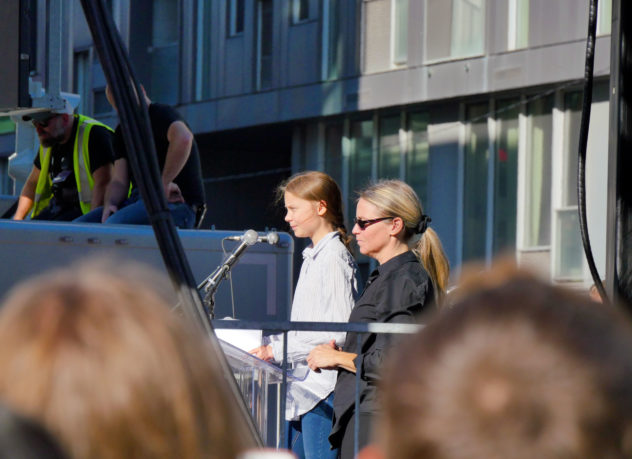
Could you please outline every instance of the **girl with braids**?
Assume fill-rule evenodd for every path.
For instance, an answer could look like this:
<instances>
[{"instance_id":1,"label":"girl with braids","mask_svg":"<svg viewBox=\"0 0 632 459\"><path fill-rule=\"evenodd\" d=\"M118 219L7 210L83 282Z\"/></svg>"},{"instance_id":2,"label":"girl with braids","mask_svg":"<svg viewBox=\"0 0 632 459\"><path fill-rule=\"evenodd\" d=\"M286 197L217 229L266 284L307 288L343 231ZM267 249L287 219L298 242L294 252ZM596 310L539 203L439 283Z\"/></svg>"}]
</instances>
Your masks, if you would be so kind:
<instances>
[{"instance_id":1,"label":"girl with braids","mask_svg":"<svg viewBox=\"0 0 632 459\"><path fill-rule=\"evenodd\" d=\"M294 295L291 314L291 321L346 322L358 296L357 265L349 250L350 237L347 233L343 222L342 199L338 185L329 175L320 172L310 171L294 175L278 188L279 198L284 200L286 211L285 219L296 237L310 238L312 244L303 251L303 262ZM333 405L333 391L338 371L332 369L317 372L309 371L305 380L292 382L288 387L286 417L289 422L288 431L288 447L300 458L336 458L338 450L331 450L327 439L332 425ZM338 345L344 342L346 333L312 332L289 332L287 348L289 361L308 370L305 360L311 349L320 344ZM283 335L268 336L269 342L251 352L261 359L280 362L283 358Z\"/></svg>"},{"instance_id":2,"label":"girl with braids","mask_svg":"<svg viewBox=\"0 0 632 459\"><path fill-rule=\"evenodd\" d=\"M360 192L353 231L361 252L377 260L380 264L370 275L368 281L349 318L351 322L416 323L421 313L435 309L443 300L449 275L449 266L437 234L427 226L431 219L423 214L420 201L411 187L399 180L383 180ZM384 354L391 343L390 335L384 334L348 332L343 349L327 344L317 346L311 351L307 360L311 370L338 369L338 376L334 394L334 423L329 439L333 447L340 448L342 458L354 458L354 424L357 417L359 423L358 450L368 443L371 420L376 409L376 385ZM359 398L360 402L357 411L355 405L355 372L360 372Z\"/></svg>"}]
</instances>

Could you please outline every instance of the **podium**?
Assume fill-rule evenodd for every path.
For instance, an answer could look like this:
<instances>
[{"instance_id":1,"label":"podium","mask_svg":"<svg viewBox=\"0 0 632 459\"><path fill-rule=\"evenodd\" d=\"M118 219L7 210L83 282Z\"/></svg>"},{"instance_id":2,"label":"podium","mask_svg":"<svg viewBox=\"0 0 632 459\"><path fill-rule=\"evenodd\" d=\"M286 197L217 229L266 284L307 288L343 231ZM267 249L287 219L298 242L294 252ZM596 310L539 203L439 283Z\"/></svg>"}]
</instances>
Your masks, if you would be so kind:
<instances>
[{"instance_id":1,"label":"podium","mask_svg":"<svg viewBox=\"0 0 632 459\"><path fill-rule=\"evenodd\" d=\"M218 339L232 370L243 397L250 409L251 415L259 429L262 439L266 442L268 431L268 404L269 386L273 384L281 384L283 377L283 371L277 366L262 360L243 350L225 341ZM289 373L286 381L296 380Z\"/></svg>"}]
</instances>

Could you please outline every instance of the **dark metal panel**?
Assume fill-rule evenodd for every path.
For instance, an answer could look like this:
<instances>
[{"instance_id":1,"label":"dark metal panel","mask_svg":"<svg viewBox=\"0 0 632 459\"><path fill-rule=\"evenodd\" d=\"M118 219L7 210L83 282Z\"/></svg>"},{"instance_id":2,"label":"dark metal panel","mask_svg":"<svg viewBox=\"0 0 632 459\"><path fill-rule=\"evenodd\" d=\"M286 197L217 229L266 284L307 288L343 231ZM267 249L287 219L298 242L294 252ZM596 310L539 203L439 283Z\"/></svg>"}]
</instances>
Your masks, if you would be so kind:
<instances>
[{"instance_id":1,"label":"dark metal panel","mask_svg":"<svg viewBox=\"0 0 632 459\"><path fill-rule=\"evenodd\" d=\"M30 45L30 29L33 9L31 8L32 2L25 0L0 0L0 7L3 17L0 29L0 60L3 64L3 68L0 74L0 108L5 109L20 107L30 107L30 99L28 93L29 59Z\"/></svg>"},{"instance_id":2,"label":"dark metal panel","mask_svg":"<svg viewBox=\"0 0 632 459\"><path fill-rule=\"evenodd\" d=\"M628 305L632 304L632 183L627 176L632 167L632 6L628 0L613 0L611 71L609 167L608 194L608 211L606 288L611 297L626 300Z\"/></svg>"},{"instance_id":3,"label":"dark metal panel","mask_svg":"<svg viewBox=\"0 0 632 459\"><path fill-rule=\"evenodd\" d=\"M428 181L429 196L427 202L423 203L425 210L432 218L432 227L441 237L442 244L450 262L451 266L455 266L458 259L457 249L458 203L459 135L459 107L458 103L436 105L430 108L430 118L433 122L428 128L428 138L430 145L430 151Z\"/></svg>"},{"instance_id":4,"label":"dark metal panel","mask_svg":"<svg viewBox=\"0 0 632 459\"><path fill-rule=\"evenodd\" d=\"M287 75L287 80L284 85L290 86L314 83L320 80L320 48L319 39L321 36L319 29L319 23L315 21L310 21L309 23L293 25L289 27L287 44L288 48L288 58L281 62L287 62L287 71L282 73Z\"/></svg>"}]
</instances>

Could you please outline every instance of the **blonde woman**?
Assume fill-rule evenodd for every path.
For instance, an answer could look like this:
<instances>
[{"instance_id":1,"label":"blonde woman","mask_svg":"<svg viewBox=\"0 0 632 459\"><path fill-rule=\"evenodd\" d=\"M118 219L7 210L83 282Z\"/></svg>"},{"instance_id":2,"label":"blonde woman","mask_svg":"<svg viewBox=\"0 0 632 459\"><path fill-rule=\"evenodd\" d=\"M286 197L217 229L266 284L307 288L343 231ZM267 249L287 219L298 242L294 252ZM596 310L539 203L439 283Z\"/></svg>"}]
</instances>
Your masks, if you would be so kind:
<instances>
[{"instance_id":1,"label":"blonde woman","mask_svg":"<svg viewBox=\"0 0 632 459\"><path fill-rule=\"evenodd\" d=\"M377 260L380 266L369 276L368 281L349 318L353 322L414 323L422 312L435 309L443 299L449 274L448 262L436 233L427 226L431 219L423 214L420 201L410 186L399 180L386 180L377 183L360 192L353 230L360 252ZM349 332L342 348L326 345L316 346L308 356L308 363L311 369L339 369L334 394L334 423L329 439L333 447L339 447L343 458L352 458L354 454L354 423L357 416L360 424L358 450L368 442L371 419L375 411L376 383L385 351L390 345L390 336L383 334L362 334ZM361 379L359 412L355 412L355 374L359 370ZM358 344L362 352L357 354Z\"/></svg>"}]
</instances>

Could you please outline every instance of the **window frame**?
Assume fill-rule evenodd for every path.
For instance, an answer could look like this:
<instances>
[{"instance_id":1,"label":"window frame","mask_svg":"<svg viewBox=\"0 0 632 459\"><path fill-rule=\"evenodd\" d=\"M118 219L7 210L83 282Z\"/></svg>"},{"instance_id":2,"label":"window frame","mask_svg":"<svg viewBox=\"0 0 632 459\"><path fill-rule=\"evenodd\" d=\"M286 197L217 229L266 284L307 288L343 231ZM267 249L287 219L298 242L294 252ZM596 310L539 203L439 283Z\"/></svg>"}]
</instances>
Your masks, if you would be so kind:
<instances>
[{"instance_id":1,"label":"window frame","mask_svg":"<svg viewBox=\"0 0 632 459\"><path fill-rule=\"evenodd\" d=\"M312 20L312 6L310 0L292 0L291 11L291 25L298 25L303 24ZM305 6L306 16L302 18L300 17L302 6Z\"/></svg>"},{"instance_id":2,"label":"window frame","mask_svg":"<svg viewBox=\"0 0 632 459\"><path fill-rule=\"evenodd\" d=\"M405 66L408 61L408 34L409 0L391 0L391 24L390 28L391 42L390 50L391 58L391 66L394 68L399 68ZM400 16L399 10L404 4L406 11L404 15L405 27L405 35L402 42L398 41L400 37L398 28ZM403 46L406 49L402 52L397 49Z\"/></svg>"},{"instance_id":3,"label":"window frame","mask_svg":"<svg viewBox=\"0 0 632 459\"><path fill-rule=\"evenodd\" d=\"M256 0L256 22L257 26L256 31L256 75L255 79L256 91L261 91L269 89L274 86L274 73L271 74L271 79L270 86L263 86L262 75L264 67L264 58L269 58L272 73L274 68L273 62L274 58L274 28L273 24L274 20L274 4L273 0ZM270 5L272 18L272 26L270 30L271 52L269 56L264 56L263 53L263 6L266 2Z\"/></svg>"},{"instance_id":4,"label":"window frame","mask_svg":"<svg viewBox=\"0 0 632 459\"><path fill-rule=\"evenodd\" d=\"M487 35L486 30L488 6L487 5L487 0L482 0L482 11L481 15L482 19L481 29L482 33L482 39L481 50L470 54L465 54L453 55L452 49L453 47L453 35L454 29L453 25L454 13L454 1L470 1L468 0L434 0L444 2L450 1L451 7L450 38L449 46L450 50L449 55L429 58L429 43L434 41L428 34L428 25L430 0L426 0L424 7L424 64L430 64L468 59L484 56L487 49Z\"/></svg>"},{"instance_id":5,"label":"window frame","mask_svg":"<svg viewBox=\"0 0 632 459\"><path fill-rule=\"evenodd\" d=\"M241 36L244 34L245 24L245 0L228 0L227 17L227 34L228 38ZM241 15L239 14L241 8Z\"/></svg>"},{"instance_id":6,"label":"window frame","mask_svg":"<svg viewBox=\"0 0 632 459\"><path fill-rule=\"evenodd\" d=\"M529 38L530 18L529 14L530 10L530 0L508 0L508 14L507 49L509 51L518 51L529 47ZM524 13L523 8L526 8L527 22L525 32L524 44L520 38L520 27L519 14Z\"/></svg>"}]
</instances>

